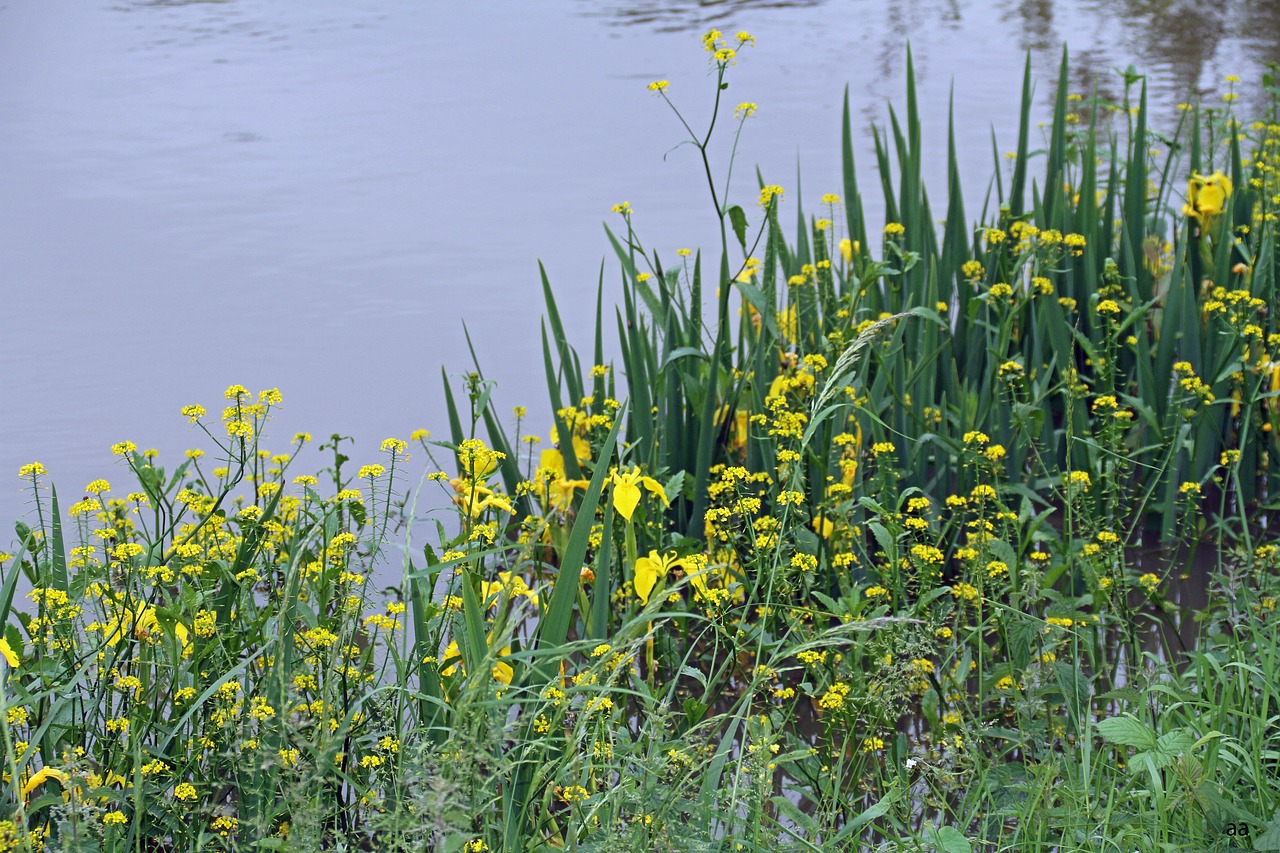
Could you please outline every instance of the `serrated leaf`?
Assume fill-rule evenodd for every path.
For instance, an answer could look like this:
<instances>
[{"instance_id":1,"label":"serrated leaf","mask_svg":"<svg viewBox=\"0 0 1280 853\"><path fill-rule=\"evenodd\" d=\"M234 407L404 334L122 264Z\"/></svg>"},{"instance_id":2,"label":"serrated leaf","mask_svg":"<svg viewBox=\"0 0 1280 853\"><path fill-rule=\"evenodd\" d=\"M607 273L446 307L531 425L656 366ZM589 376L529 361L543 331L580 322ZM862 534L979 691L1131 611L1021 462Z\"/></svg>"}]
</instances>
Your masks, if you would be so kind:
<instances>
[{"instance_id":1,"label":"serrated leaf","mask_svg":"<svg viewBox=\"0 0 1280 853\"><path fill-rule=\"evenodd\" d=\"M1180 728L1166 733L1158 738L1155 749L1160 766L1165 766L1188 752L1194 747L1196 740L1194 733L1186 728Z\"/></svg>"},{"instance_id":2,"label":"serrated leaf","mask_svg":"<svg viewBox=\"0 0 1280 853\"><path fill-rule=\"evenodd\" d=\"M873 533L877 542L886 555L891 558L896 555L896 541L884 526L877 522L868 522L868 527Z\"/></svg>"},{"instance_id":3,"label":"serrated leaf","mask_svg":"<svg viewBox=\"0 0 1280 853\"><path fill-rule=\"evenodd\" d=\"M1154 732L1149 726L1130 714L1125 714L1121 716L1105 719L1098 722L1096 727L1105 739L1112 743L1147 750L1153 749L1156 745L1156 737Z\"/></svg>"},{"instance_id":4,"label":"serrated leaf","mask_svg":"<svg viewBox=\"0 0 1280 853\"><path fill-rule=\"evenodd\" d=\"M1078 664L1074 665L1059 661L1054 664L1058 684L1068 708L1072 715L1072 722L1078 724L1088 706L1090 686L1089 682L1080 670Z\"/></svg>"},{"instance_id":5,"label":"serrated leaf","mask_svg":"<svg viewBox=\"0 0 1280 853\"><path fill-rule=\"evenodd\" d=\"M693 697L688 697L683 701L682 709L686 718L687 725L691 727L697 725L704 717L709 707L708 705Z\"/></svg>"},{"instance_id":6,"label":"serrated leaf","mask_svg":"<svg viewBox=\"0 0 1280 853\"><path fill-rule=\"evenodd\" d=\"M1039 634L1041 629L1038 624L1028 619L1017 616L1014 621L1007 629L1009 651L1015 670L1025 670L1030 662L1033 639Z\"/></svg>"},{"instance_id":7,"label":"serrated leaf","mask_svg":"<svg viewBox=\"0 0 1280 853\"><path fill-rule=\"evenodd\" d=\"M1273 851L1280 850L1280 810L1279 808L1265 826L1263 832L1255 836L1253 840L1253 850L1258 851Z\"/></svg>"},{"instance_id":8,"label":"serrated leaf","mask_svg":"<svg viewBox=\"0 0 1280 853\"><path fill-rule=\"evenodd\" d=\"M684 665L679 669L679 675L689 677L695 680L705 689L707 686L706 677L702 672L690 666Z\"/></svg>"}]
</instances>

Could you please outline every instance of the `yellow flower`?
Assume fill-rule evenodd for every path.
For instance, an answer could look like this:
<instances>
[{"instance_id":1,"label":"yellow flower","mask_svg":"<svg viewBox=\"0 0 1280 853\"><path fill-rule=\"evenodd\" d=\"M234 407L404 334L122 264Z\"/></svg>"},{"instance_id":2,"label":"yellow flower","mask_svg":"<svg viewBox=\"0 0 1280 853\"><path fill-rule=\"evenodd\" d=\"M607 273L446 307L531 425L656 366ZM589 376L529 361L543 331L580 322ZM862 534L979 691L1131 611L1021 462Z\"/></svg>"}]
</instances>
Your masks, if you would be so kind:
<instances>
[{"instance_id":1,"label":"yellow flower","mask_svg":"<svg viewBox=\"0 0 1280 853\"><path fill-rule=\"evenodd\" d=\"M839 250L844 261L847 264L851 262L854 254L854 246L852 241L846 238L839 241Z\"/></svg>"},{"instance_id":2,"label":"yellow flower","mask_svg":"<svg viewBox=\"0 0 1280 853\"><path fill-rule=\"evenodd\" d=\"M1220 172L1216 172L1207 177L1193 172L1189 181L1187 193L1187 202L1183 208L1183 214L1201 221L1214 217L1224 212L1227 200L1232 195L1232 181Z\"/></svg>"},{"instance_id":3,"label":"yellow flower","mask_svg":"<svg viewBox=\"0 0 1280 853\"><path fill-rule=\"evenodd\" d=\"M570 480L566 478L564 458L560 450L548 449L541 452L539 469L549 475L538 480L537 490L546 505L553 509L567 511L572 505L573 494L576 489L586 489L590 482L584 479ZM583 458L580 453L578 458Z\"/></svg>"},{"instance_id":4,"label":"yellow flower","mask_svg":"<svg viewBox=\"0 0 1280 853\"><path fill-rule=\"evenodd\" d=\"M140 605L126 605L121 614L102 627L104 641L110 646L116 646L127 632L132 633L135 638L140 639L150 638L161 626L153 607L144 604ZM174 633L180 642L184 657L190 648L189 631L180 621L173 624Z\"/></svg>"},{"instance_id":5,"label":"yellow flower","mask_svg":"<svg viewBox=\"0 0 1280 853\"><path fill-rule=\"evenodd\" d=\"M441 675L448 677L453 675L460 665L465 668L459 647L455 640L450 640L441 661L451 661L450 665L441 670ZM509 686L514 674L514 669L508 664L499 660L494 663L491 673L494 679ZM510 646L505 646L498 653L500 658L509 655L511 651Z\"/></svg>"},{"instance_id":6,"label":"yellow flower","mask_svg":"<svg viewBox=\"0 0 1280 853\"><path fill-rule=\"evenodd\" d=\"M521 576L510 572L499 572L499 580L495 582L482 581L482 604L496 604L504 589L508 592L511 599L521 595L527 598L537 607L539 601L538 593L530 588Z\"/></svg>"},{"instance_id":7,"label":"yellow flower","mask_svg":"<svg viewBox=\"0 0 1280 853\"><path fill-rule=\"evenodd\" d=\"M457 493L454 503L466 510L472 518L477 518L486 510L491 508L514 514L514 509L505 496L494 493L486 484L484 479L474 482L464 478L455 478L449 481Z\"/></svg>"},{"instance_id":8,"label":"yellow flower","mask_svg":"<svg viewBox=\"0 0 1280 853\"><path fill-rule=\"evenodd\" d=\"M639 503L641 495L640 487L642 486L660 498L666 507L670 505L662 485L652 478L641 474L639 466L627 472L616 471L610 476L613 489L613 506L623 518L629 522L635 509Z\"/></svg>"},{"instance_id":9,"label":"yellow flower","mask_svg":"<svg viewBox=\"0 0 1280 853\"><path fill-rule=\"evenodd\" d=\"M670 570L675 567L683 567L683 563L673 554L669 556L660 555L657 551L650 551L648 557L641 557L636 560L634 572L634 590L644 605L648 603L651 593L660 578L665 578Z\"/></svg>"}]
</instances>

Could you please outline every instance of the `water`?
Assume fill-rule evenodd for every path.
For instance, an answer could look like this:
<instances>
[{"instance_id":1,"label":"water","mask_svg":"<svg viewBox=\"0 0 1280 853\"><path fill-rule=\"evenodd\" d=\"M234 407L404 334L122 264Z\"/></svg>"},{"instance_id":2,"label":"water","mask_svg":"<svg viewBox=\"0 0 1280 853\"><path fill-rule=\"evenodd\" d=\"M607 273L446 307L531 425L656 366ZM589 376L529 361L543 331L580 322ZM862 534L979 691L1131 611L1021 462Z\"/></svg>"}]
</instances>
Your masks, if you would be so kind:
<instances>
[{"instance_id":1,"label":"water","mask_svg":"<svg viewBox=\"0 0 1280 853\"><path fill-rule=\"evenodd\" d=\"M1003 149L1012 148L1024 49L1038 78L1035 113L1046 115L1063 41L1073 49L1073 89L1121 93L1112 67L1134 64L1149 74L1156 121L1196 93L1216 99L1224 74L1239 73L1243 102L1257 101L1260 64L1280 58L1280 1L1163 4L1036 0L873 2L646 2L551 0L530 6L353 0L181 2L11 0L0 5L0 383L0 512L6 520L26 511L15 470L38 458L72 499L89 479L107 475L124 493L128 479L108 447L126 438L173 461L186 447L208 447L177 412L197 401L216 413L227 384L282 388L286 405L266 446L280 451L295 430L356 436L356 463L374 460L380 439L422 427L445 431L439 373L470 368L460 321L466 318L485 370L500 381L499 402L543 411L537 260L542 258L581 346L588 348L597 274L608 249L601 227L612 204L627 199L647 245L662 251L717 244L697 166L673 116L644 87L651 79L670 79L672 97L695 117L705 115L711 92L697 35L711 26L760 37L733 70L727 98L760 103L743 136L735 193L750 210L757 163L766 179L809 201L839 188L839 106L843 87L851 89L863 184L871 182L870 120L884 120L884 101L903 99L905 41L910 37L921 88L926 141L937 153L930 184L940 193L947 97L954 81L960 154L972 216L989 177L993 126ZM606 266L607 299L617 292L613 266Z\"/></svg>"}]
</instances>

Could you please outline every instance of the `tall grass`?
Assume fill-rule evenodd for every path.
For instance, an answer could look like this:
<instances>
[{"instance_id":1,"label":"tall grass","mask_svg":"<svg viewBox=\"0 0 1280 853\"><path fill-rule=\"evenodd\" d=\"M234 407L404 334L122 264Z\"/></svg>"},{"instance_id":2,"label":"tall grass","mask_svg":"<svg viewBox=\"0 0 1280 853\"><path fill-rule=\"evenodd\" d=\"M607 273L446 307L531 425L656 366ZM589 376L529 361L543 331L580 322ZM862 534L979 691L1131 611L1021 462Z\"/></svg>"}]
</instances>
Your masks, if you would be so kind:
<instances>
[{"instance_id":1,"label":"tall grass","mask_svg":"<svg viewBox=\"0 0 1280 853\"><path fill-rule=\"evenodd\" d=\"M1280 340L1274 322L1279 137L1273 98L1264 122L1242 126L1224 109L1188 108L1167 136L1149 128L1145 92L1136 76L1119 105L1068 90L1066 55L1042 147L1034 137L1029 64L1014 157L996 160L992 194L968 220L952 133L944 218L939 228L922 180L924 146L910 54L905 114L876 132L878 183L889 222L867 223L845 101L842 190L824 196L818 216L797 212L792 240L782 212L793 202L763 178L755 204L734 204L712 135L731 120L718 98L735 63L755 41L705 36L718 101L704 126L676 111L707 180L719 256L704 271L701 253L669 259L645 249L636 212L618 205L622 226L608 232L620 274L616 361L606 354L606 285L600 278L589 365L575 347L545 274L542 343L554 430L544 439L501 411L478 363L457 387L445 376L447 437L413 434L430 465L417 484L407 476L409 442L389 438L356 474L339 435L324 444L333 461L323 473L293 476L294 451L264 449L271 409L281 396L231 386L220 423L194 404L183 411L216 449L217 467L195 450L171 471L127 441L114 448L138 489L120 498L105 480L64 511L38 462L21 471L36 501L0 587L7 667L1 716L8 822L0 822L0 850L1196 850L1280 846L1279 650L1272 622L1280 588L1275 519ZM1193 612L1175 602L1193 559L1207 568L1208 602ZM451 501L449 518L424 523L417 508L423 488L441 488ZM674 109L677 96L664 80L649 88ZM735 144L755 106L734 111Z\"/></svg>"}]
</instances>

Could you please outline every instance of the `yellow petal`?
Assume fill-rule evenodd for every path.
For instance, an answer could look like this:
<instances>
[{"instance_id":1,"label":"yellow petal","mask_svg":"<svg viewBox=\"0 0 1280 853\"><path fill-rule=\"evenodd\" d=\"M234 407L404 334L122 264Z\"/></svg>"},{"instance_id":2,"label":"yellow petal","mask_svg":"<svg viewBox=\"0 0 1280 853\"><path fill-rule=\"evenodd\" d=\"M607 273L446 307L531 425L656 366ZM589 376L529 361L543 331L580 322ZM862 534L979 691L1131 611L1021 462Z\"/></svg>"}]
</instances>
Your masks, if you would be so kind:
<instances>
[{"instance_id":1,"label":"yellow petal","mask_svg":"<svg viewBox=\"0 0 1280 853\"><path fill-rule=\"evenodd\" d=\"M573 494L576 489L585 489L590 485L588 480L569 480L561 478L552 483L550 499L552 508L566 512L572 505Z\"/></svg>"},{"instance_id":2,"label":"yellow petal","mask_svg":"<svg viewBox=\"0 0 1280 853\"><path fill-rule=\"evenodd\" d=\"M514 674L513 666L499 660L494 665L492 669L492 674L494 679L506 685L510 685ZM509 646L502 649L499 653L500 656L506 656L510 654L510 648Z\"/></svg>"},{"instance_id":3,"label":"yellow petal","mask_svg":"<svg viewBox=\"0 0 1280 853\"><path fill-rule=\"evenodd\" d=\"M670 505L663 486L659 482L652 478L647 476L641 478L641 483L646 489L660 498L665 506L669 507Z\"/></svg>"},{"instance_id":4,"label":"yellow petal","mask_svg":"<svg viewBox=\"0 0 1280 853\"><path fill-rule=\"evenodd\" d=\"M502 582L507 588L512 596L523 596L527 598L536 605L538 604L538 594L528 586L522 576L509 572L500 572L499 576Z\"/></svg>"},{"instance_id":5,"label":"yellow petal","mask_svg":"<svg viewBox=\"0 0 1280 853\"><path fill-rule=\"evenodd\" d=\"M66 773L55 768L45 767L33 774L21 790L21 796L25 801L33 791L42 784L49 779L56 779L60 784L65 783L68 778Z\"/></svg>"},{"instance_id":6,"label":"yellow petal","mask_svg":"<svg viewBox=\"0 0 1280 853\"><path fill-rule=\"evenodd\" d=\"M515 514L515 509L505 497L501 495L491 495L480 502L476 508L476 514L486 509L491 508L498 509L509 514Z\"/></svg>"},{"instance_id":7,"label":"yellow petal","mask_svg":"<svg viewBox=\"0 0 1280 853\"><path fill-rule=\"evenodd\" d=\"M565 475L565 471L563 455L558 450L550 449L541 451L539 467L548 471L554 472L558 479L564 479Z\"/></svg>"},{"instance_id":8,"label":"yellow petal","mask_svg":"<svg viewBox=\"0 0 1280 853\"><path fill-rule=\"evenodd\" d=\"M707 587L705 577L710 572L707 568L690 575L690 583L695 589L699 598L705 599L707 596Z\"/></svg>"},{"instance_id":9,"label":"yellow petal","mask_svg":"<svg viewBox=\"0 0 1280 853\"><path fill-rule=\"evenodd\" d=\"M20 664L20 659L6 639L0 636L0 653L10 668L17 668Z\"/></svg>"},{"instance_id":10,"label":"yellow petal","mask_svg":"<svg viewBox=\"0 0 1280 853\"><path fill-rule=\"evenodd\" d=\"M181 646L184 657L188 652L191 645L189 632L185 625L179 622L174 625L175 634Z\"/></svg>"},{"instance_id":11,"label":"yellow petal","mask_svg":"<svg viewBox=\"0 0 1280 853\"><path fill-rule=\"evenodd\" d=\"M628 480L615 478L613 489L613 505L615 509L625 520L630 521L633 513L639 502L641 494L639 489L635 483Z\"/></svg>"},{"instance_id":12,"label":"yellow petal","mask_svg":"<svg viewBox=\"0 0 1280 853\"><path fill-rule=\"evenodd\" d=\"M444 654L441 659L442 662L453 660L450 665L441 671L441 674L447 677L453 675L458 666L461 662L461 657L458 645L455 640L451 640L447 646Z\"/></svg>"},{"instance_id":13,"label":"yellow petal","mask_svg":"<svg viewBox=\"0 0 1280 853\"><path fill-rule=\"evenodd\" d=\"M102 632L105 643L109 646L113 647L117 645L123 637L124 631L121 620L117 619L113 619L105 625Z\"/></svg>"},{"instance_id":14,"label":"yellow petal","mask_svg":"<svg viewBox=\"0 0 1280 853\"><path fill-rule=\"evenodd\" d=\"M633 586L638 597L642 603L647 604L653 589L656 584L661 563L661 559L656 551L651 551L648 557L638 558L635 565Z\"/></svg>"}]
</instances>

